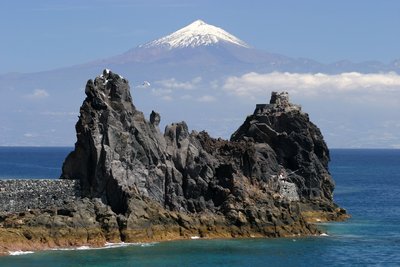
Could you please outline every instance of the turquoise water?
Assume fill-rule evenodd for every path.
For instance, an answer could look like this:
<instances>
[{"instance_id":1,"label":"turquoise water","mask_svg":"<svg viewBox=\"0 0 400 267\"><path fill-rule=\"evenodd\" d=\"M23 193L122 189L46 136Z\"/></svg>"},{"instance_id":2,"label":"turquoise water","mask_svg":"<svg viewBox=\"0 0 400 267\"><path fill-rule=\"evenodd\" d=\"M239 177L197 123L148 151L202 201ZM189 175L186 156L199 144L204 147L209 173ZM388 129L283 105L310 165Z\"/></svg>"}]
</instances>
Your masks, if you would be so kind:
<instances>
[{"instance_id":1,"label":"turquoise water","mask_svg":"<svg viewBox=\"0 0 400 267\"><path fill-rule=\"evenodd\" d=\"M53 251L47 251L24 255L0 257L0 266L163 266L400 266L400 150L331 150L332 160L330 167L331 172L336 182L335 200L351 214L352 218L345 222L324 224L320 226L330 235L317 237L276 239L216 240L193 240L161 243L95 250ZM64 149L59 151L63 159L68 152ZM3 172L4 164L0 164L0 177L4 177ZM60 166L54 166L50 167L55 169L58 177ZM4 158L1 154L0 148L0 159ZM16 173L11 175L16 178Z\"/></svg>"}]
</instances>

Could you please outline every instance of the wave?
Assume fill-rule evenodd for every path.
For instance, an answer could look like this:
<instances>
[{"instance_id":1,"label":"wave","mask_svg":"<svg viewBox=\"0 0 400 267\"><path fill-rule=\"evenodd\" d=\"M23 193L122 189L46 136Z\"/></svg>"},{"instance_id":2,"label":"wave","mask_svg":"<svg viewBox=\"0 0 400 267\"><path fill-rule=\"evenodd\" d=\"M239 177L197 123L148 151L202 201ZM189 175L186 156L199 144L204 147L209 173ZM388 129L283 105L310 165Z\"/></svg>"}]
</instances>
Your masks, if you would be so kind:
<instances>
[{"instance_id":1,"label":"wave","mask_svg":"<svg viewBox=\"0 0 400 267\"><path fill-rule=\"evenodd\" d=\"M160 242L155 242L141 243L143 242L131 243L120 242L118 243L107 243L104 245L105 246L97 249L117 248L131 246L149 247L153 246L159 243Z\"/></svg>"},{"instance_id":2,"label":"wave","mask_svg":"<svg viewBox=\"0 0 400 267\"><path fill-rule=\"evenodd\" d=\"M143 243L139 245L142 247L151 247L158 243L159 242L153 242L151 243Z\"/></svg>"},{"instance_id":3,"label":"wave","mask_svg":"<svg viewBox=\"0 0 400 267\"><path fill-rule=\"evenodd\" d=\"M57 251L65 251L84 250L97 250L108 249L126 247L131 246L150 247L155 245L159 243L158 242L140 243L142 242L134 243L127 243L123 242L115 243L110 243L106 242L103 247L96 247L84 246L65 248L54 248L50 250Z\"/></svg>"},{"instance_id":4,"label":"wave","mask_svg":"<svg viewBox=\"0 0 400 267\"><path fill-rule=\"evenodd\" d=\"M79 246L81 247L77 247L76 250L87 250L92 249L88 246Z\"/></svg>"},{"instance_id":5,"label":"wave","mask_svg":"<svg viewBox=\"0 0 400 267\"><path fill-rule=\"evenodd\" d=\"M32 251L24 251L18 250L20 251L9 251L8 253L10 254L8 255L15 256L29 254L35 253Z\"/></svg>"}]
</instances>

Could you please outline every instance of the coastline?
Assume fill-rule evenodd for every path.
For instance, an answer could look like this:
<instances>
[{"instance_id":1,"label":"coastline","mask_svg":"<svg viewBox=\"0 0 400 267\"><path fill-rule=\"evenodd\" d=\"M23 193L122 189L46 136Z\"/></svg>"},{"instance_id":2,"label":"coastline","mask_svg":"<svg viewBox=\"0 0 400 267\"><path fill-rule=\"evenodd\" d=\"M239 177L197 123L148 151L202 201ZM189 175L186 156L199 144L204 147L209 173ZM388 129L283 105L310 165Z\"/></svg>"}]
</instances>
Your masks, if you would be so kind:
<instances>
[{"instance_id":1,"label":"coastline","mask_svg":"<svg viewBox=\"0 0 400 267\"><path fill-rule=\"evenodd\" d=\"M307 212L305 216L306 220L295 222L289 225L273 226L264 227L263 231L246 226L239 227L232 225L224 225L219 227L193 226L187 228L177 225L172 225L168 227L164 225L153 225L146 229L129 230L125 229L118 233L105 233L103 229L94 227L92 228L63 228L35 227L25 226L21 224L13 227L6 227L2 224L0 228L0 256L9 256L12 252L16 255L26 254L37 251L56 250L102 249L112 248L111 247L149 244L172 241L206 239L210 240L219 239L275 238L281 238L321 236L327 235L318 228L318 223L333 221L345 221L350 215L336 213L336 218L332 212ZM21 223L21 220L16 220L17 223ZM120 240L122 236L125 240Z\"/></svg>"},{"instance_id":2,"label":"coastline","mask_svg":"<svg viewBox=\"0 0 400 267\"><path fill-rule=\"evenodd\" d=\"M33 254L17 256L8 256L7 252L4 257L0 257L1 266L19 266L23 264L35 266L51 266L51 262L43 264L48 259L65 260L71 262L70 257L74 257L73 265L86 264L95 257L96 266L107 266L115 255L124 256L122 260L126 266L131 261L140 262L144 266L148 265L163 266L164 255L168 253L170 260L168 265L175 265L181 263L201 263L211 253L215 253L217 260L207 259L207 263L215 265L218 259L226 257L238 263L233 266L242 266L249 262L257 259L258 266L264 266L263 262L273 262L277 265L301 265L307 262L311 265L341 266L358 264L369 265L373 264L394 265L399 259L398 252L398 243L394 243L398 238L399 231L396 222L400 215L396 212L399 205L398 189L393 182L393 178L398 177L399 150L388 150L384 157L380 151L376 153L351 150L340 150L332 149L330 170L337 184L335 191L335 201L352 215L351 219L343 222L316 223L317 227L330 236L321 236L260 239L255 238L245 239L210 240L204 239L189 241L168 242L156 244L148 248L139 246L119 249L63 251L37 251ZM364 165L367 159L376 158L376 165ZM282 257L276 258L277 251L283 252ZM387 203L383 209L379 203ZM227 250L217 250L223 246ZM365 195L371 196L364 200ZM359 205L362 200L365 205ZM290 257L284 257L290 252ZM377 180L380 176L384 180Z\"/></svg>"}]
</instances>

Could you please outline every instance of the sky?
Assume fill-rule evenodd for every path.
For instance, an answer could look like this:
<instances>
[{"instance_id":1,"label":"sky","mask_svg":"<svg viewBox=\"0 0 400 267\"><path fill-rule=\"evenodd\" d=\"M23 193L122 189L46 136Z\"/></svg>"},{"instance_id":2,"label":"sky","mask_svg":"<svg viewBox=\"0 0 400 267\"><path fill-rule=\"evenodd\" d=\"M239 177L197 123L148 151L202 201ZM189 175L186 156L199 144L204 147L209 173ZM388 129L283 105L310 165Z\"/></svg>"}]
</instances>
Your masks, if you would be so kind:
<instances>
[{"instance_id":1,"label":"sky","mask_svg":"<svg viewBox=\"0 0 400 267\"><path fill-rule=\"evenodd\" d=\"M0 74L12 72L33 72L58 68L86 62L119 54L139 45L173 32L197 19L201 19L210 24L216 25L237 36L255 48L288 56L309 58L325 63L329 63L341 60L349 60L356 62L375 60L387 63L400 57L399 49L400 39L400 0L339 0L331 1L309 0L298 1L294 0L267 1L207 0L198 1L184 0L71 0L67 1L55 0L14 0L2 2L0 12L0 27L2 35L0 46Z\"/></svg>"},{"instance_id":2,"label":"sky","mask_svg":"<svg viewBox=\"0 0 400 267\"><path fill-rule=\"evenodd\" d=\"M0 43L0 93L9 97L0 106L0 145L33 145L72 146L75 141L74 126L84 94L83 86L69 85L69 80L57 81L58 77L44 77L49 82L38 85L33 73L76 65L118 55L138 46L171 33L199 19L228 31L254 48L295 58L309 58L326 64L348 59L353 62L376 61L387 63L400 59L400 0L338 0L332 1L310 0L251 1L235 0L55 0L14 0L2 1L0 11L0 28L2 36ZM254 103L267 102L271 90L288 90L294 103L301 104L310 117L321 129L330 147L383 148L400 148L400 73L265 73L249 72L223 77L217 81L208 81L206 77L194 77L183 79L173 76L153 81L150 98L144 100L147 114L154 106L163 114L170 112L175 119L182 120L175 108L185 106L193 110L185 113L190 120L197 111L194 106L214 108L218 118L198 118L197 125L191 124L189 128L198 130L223 128L224 132L216 135L227 138L243 120L243 115L252 112ZM242 107L233 105L236 115L226 108L221 111L220 102L229 98ZM13 82L14 77L22 77L17 88ZM130 79L137 74L132 73L122 74ZM7 75L11 73L29 73L25 75ZM65 89L57 88L62 83Z\"/></svg>"}]
</instances>

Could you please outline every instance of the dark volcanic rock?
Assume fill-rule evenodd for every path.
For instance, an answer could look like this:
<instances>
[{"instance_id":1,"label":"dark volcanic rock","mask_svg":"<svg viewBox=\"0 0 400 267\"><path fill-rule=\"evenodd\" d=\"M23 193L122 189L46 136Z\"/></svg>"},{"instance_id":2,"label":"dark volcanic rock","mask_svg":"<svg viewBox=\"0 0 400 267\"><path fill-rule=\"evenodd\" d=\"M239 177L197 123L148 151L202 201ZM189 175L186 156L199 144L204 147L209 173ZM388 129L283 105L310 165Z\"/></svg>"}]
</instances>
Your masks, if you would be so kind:
<instances>
[{"instance_id":1,"label":"dark volcanic rock","mask_svg":"<svg viewBox=\"0 0 400 267\"><path fill-rule=\"evenodd\" d=\"M200 233L204 236L247 235L254 233L264 236L276 236L315 233L315 229L303 219L328 212L331 220L343 213L332 201L333 182L328 171L329 152L318 128L309 121L308 115L302 112L300 107L290 103L287 93L273 93L270 104L257 105L256 110L232 136L231 141L211 138L206 132L190 132L185 122L175 123L166 127L164 135L159 130L160 115L153 111L148 121L133 105L127 80L106 69L100 77L88 81L85 92L87 96L81 108L79 120L76 125L77 139L75 149L64 162L62 178L80 180L83 196L93 199L99 199L116 213L122 237L127 240L171 238L167 233L177 233L181 236Z\"/></svg>"},{"instance_id":2,"label":"dark volcanic rock","mask_svg":"<svg viewBox=\"0 0 400 267\"><path fill-rule=\"evenodd\" d=\"M56 184L39 188L17 186L17 196L40 196L34 203L24 199L0 211L0 254L10 250L31 250L55 247L85 245L100 246L106 242L133 242L176 239L194 236L206 237L269 236L273 237L316 234L319 230L309 222L344 219L347 215L345 211L333 203L332 194L334 185L328 170L329 152L320 131L301 110L300 106L290 104L287 93L273 93L269 104L259 104L254 112L232 136L230 141L212 138L205 132L190 132L185 122L175 123L166 127L163 135L158 127L162 117L153 110L148 121L133 105L127 80L106 69L100 76L88 81L85 89L86 97L81 107L79 119L76 125L77 139L74 151L69 154L63 165L62 178L80 181L80 189L75 182L64 181L59 189ZM3 194L7 194L7 201L14 197L4 185Z\"/></svg>"},{"instance_id":3,"label":"dark volcanic rock","mask_svg":"<svg viewBox=\"0 0 400 267\"><path fill-rule=\"evenodd\" d=\"M247 140L251 140L258 144L268 144L272 150L278 164L287 171L289 180L296 184L297 189L299 196L302 200L310 200L316 199L331 202L334 185L333 181L328 171L329 151L319 129L309 119L308 114L302 112L300 106L291 104L287 92L279 93L273 92L271 97L270 104L258 104L253 115L247 117L246 121L239 128L231 137L231 141Z\"/></svg>"},{"instance_id":4,"label":"dark volcanic rock","mask_svg":"<svg viewBox=\"0 0 400 267\"><path fill-rule=\"evenodd\" d=\"M87 196L94 198L100 198L117 213L125 213L127 209L127 200L131 192L139 192L161 203L164 199L165 159L165 142L157 127L157 114L152 113L153 123L146 121L142 112L136 110L133 104L129 89L128 81L106 69L101 76L87 82L85 92L87 96L81 108L79 120L76 125L77 139L75 150L67 158L63 166L63 178L80 180L83 192Z\"/></svg>"}]
</instances>

